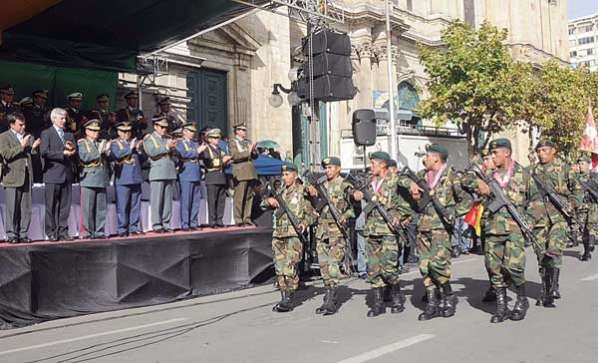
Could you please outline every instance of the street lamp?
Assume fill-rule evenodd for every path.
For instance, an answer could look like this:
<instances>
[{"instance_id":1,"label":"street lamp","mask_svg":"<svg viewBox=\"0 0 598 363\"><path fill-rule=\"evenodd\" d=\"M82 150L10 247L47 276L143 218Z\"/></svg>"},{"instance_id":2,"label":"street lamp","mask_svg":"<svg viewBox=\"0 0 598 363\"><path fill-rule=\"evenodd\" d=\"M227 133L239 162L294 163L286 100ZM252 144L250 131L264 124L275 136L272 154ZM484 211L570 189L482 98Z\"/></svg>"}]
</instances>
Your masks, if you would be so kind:
<instances>
[{"instance_id":1,"label":"street lamp","mask_svg":"<svg viewBox=\"0 0 598 363\"><path fill-rule=\"evenodd\" d=\"M278 83L273 84L273 90L269 98L269 103L272 107L277 108L281 106L283 102L283 98L280 94L281 91L288 95L287 100L291 106L295 106L302 102L302 99L297 95L296 88L296 84L293 82L290 88L286 88Z\"/></svg>"}]
</instances>

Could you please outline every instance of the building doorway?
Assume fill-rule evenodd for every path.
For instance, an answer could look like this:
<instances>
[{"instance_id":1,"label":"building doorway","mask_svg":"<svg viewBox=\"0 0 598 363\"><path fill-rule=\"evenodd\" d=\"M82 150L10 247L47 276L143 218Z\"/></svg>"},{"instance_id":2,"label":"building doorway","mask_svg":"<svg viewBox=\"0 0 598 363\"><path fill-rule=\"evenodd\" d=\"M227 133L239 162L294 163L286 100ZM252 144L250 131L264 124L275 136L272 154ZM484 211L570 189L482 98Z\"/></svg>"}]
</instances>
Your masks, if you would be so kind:
<instances>
[{"instance_id":1,"label":"building doorway","mask_svg":"<svg viewBox=\"0 0 598 363\"><path fill-rule=\"evenodd\" d=\"M188 97L191 101L187 113L187 120L196 122L199 129L206 127L215 128L220 128L223 134L227 134L229 129L228 111L227 72L220 71L206 68L188 73L187 78Z\"/></svg>"}]
</instances>

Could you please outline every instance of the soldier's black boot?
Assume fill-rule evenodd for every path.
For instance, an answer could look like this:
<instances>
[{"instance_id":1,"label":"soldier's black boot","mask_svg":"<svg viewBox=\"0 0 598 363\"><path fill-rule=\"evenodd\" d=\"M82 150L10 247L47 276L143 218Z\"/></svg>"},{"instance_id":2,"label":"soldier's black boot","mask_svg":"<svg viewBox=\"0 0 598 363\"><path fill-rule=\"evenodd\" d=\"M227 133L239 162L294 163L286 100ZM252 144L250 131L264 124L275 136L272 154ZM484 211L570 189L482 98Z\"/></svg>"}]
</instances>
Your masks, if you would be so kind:
<instances>
[{"instance_id":1,"label":"soldier's black boot","mask_svg":"<svg viewBox=\"0 0 598 363\"><path fill-rule=\"evenodd\" d=\"M404 303L405 299L400 290L400 286L397 282L397 284L390 285L391 305L391 313L399 313L403 311L404 311Z\"/></svg>"},{"instance_id":2,"label":"soldier's black boot","mask_svg":"<svg viewBox=\"0 0 598 363\"><path fill-rule=\"evenodd\" d=\"M292 304L292 293L284 290L281 290L281 301L278 303L273 307L273 311L278 312L288 312L292 310L293 309Z\"/></svg>"},{"instance_id":3,"label":"soldier's black boot","mask_svg":"<svg viewBox=\"0 0 598 363\"><path fill-rule=\"evenodd\" d=\"M529 302L526 296L525 291L525 283L520 286L516 287L517 298L512 311L511 310L510 319L516 321L523 320L529 307Z\"/></svg>"},{"instance_id":4,"label":"soldier's black boot","mask_svg":"<svg viewBox=\"0 0 598 363\"><path fill-rule=\"evenodd\" d=\"M452 291L451 285L447 282L440 287L442 302L441 312L442 316L446 317L450 317L454 315L456 311L457 298Z\"/></svg>"},{"instance_id":5,"label":"soldier's black boot","mask_svg":"<svg viewBox=\"0 0 598 363\"><path fill-rule=\"evenodd\" d=\"M498 287L500 288L496 288L496 310L490 321L492 323L501 323L509 318L509 311L507 306L506 293L506 288L502 287Z\"/></svg>"},{"instance_id":6,"label":"soldier's black boot","mask_svg":"<svg viewBox=\"0 0 598 363\"><path fill-rule=\"evenodd\" d=\"M492 286L490 285L488 289L485 293L482 299L482 302L492 302L496 301L496 292Z\"/></svg>"},{"instance_id":7,"label":"soldier's black boot","mask_svg":"<svg viewBox=\"0 0 598 363\"><path fill-rule=\"evenodd\" d=\"M330 298L331 290L331 288L327 286L325 294L323 298L323 302L321 306L316 309L315 312L317 314L323 314L326 310L327 303Z\"/></svg>"},{"instance_id":8,"label":"soldier's black boot","mask_svg":"<svg viewBox=\"0 0 598 363\"><path fill-rule=\"evenodd\" d=\"M373 288L373 301L371 309L368 311L367 316L370 317L374 317L383 314L385 311L385 307L383 299L383 288Z\"/></svg>"},{"instance_id":9,"label":"soldier's black boot","mask_svg":"<svg viewBox=\"0 0 598 363\"><path fill-rule=\"evenodd\" d=\"M436 287L432 288L426 288L427 303L425 308L423 312L418 316L418 320L423 321L429 320L436 317L440 315L439 308L439 303L438 299L436 295Z\"/></svg>"},{"instance_id":10,"label":"soldier's black boot","mask_svg":"<svg viewBox=\"0 0 598 363\"><path fill-rule=\"evenodd\" d=\"M585 238L584 241L583 245L584 247L584 251L581 257L580 258L581 261L589 261L591 258L592 246L590 238Z\"/></svg>"},{"instance_id":11,"label":"soldier's black boot","mask_svg":"<svg viewBox=\"0 0 598 363\"><path fill-rule=\"evenodd\" d=\"M543 296L542 305L545 307L555 307L554 302L554 292L553 281L554 268L550 267L544 267L544 282L545 280L544 287L545 287Z\"/></svg>"},{"instance_id":12,"label":"soldier's black boot","mask_svg":"<svg viewBox=\"0 0 598 363\"><path fill-rule=\"evenodd\" d=\"M327 289L327 292L325 298L323 307L324 307L323 315L332 315L336 313L338 308L336 304L337 296L336 289L335 287L331 287Z\"/></svg>"},{"instance_id":13,"label":"soldier's black boot","mask_svg":"<svg viewBox=\"0 0 598 363\"><path fill-rule=\"evenodd\" d=\"M539 275L541 279L541 285L540 294L537 299L536 302L536 306L540 306L544 304L543 303L547 289L546 291L546 271L544 267L540 267L539 270Z\"/></svg>"},{"instance_id":14,"label":"soldier's black boot","mask_svg":"<svg viewBox=\"0 0 598 363\"><path fill-rule=\"evenodd\" d=\"M553 268L552 271L552 275L551 280L552 278L551 286L553 291L552 292L552 297L555 299L559 299L561 298L559 282L560 272L560 268Z\"/></svg>"}]
</instances>

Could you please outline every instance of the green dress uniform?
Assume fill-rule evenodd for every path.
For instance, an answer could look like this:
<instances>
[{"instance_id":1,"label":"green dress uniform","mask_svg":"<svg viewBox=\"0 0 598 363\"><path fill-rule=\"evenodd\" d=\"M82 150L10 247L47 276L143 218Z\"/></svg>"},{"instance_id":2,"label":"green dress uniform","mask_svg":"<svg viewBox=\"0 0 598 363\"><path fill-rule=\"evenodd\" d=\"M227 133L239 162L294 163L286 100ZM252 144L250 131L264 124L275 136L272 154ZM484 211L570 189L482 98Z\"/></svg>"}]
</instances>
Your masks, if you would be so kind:
<instances>
[{"instance_id":1,"label":"green dress uniform","mask_svg":"<svg viewBox=\"0 0 598 363\"><path fill-rule=\"evenodd\" d=\"M105 154L100 152L100 143L85 138L78 140L78 153L81 166L80 176L81 196L81 203L83 218L83 225L90 238L105 238L104 230L106 218L107 204L107 199L106 190L109 180L109 176L105 161ZM99 123L91 120L85 124L84 128L100 130Z\"/></svg>"},{"instance_id":2,"label":"green dress uniform","mask_svg":"<svg viewBox=\"0 0 598 363\"><path fill-rule=\"evenodd\" d=\"M257 178L257 173L252 160L256 156L255 151L251 149L251 141L234 136L229 143L229 151L232 158L233 167L234 189L233 206L234 204L234 219L236 224L243 224L247 225L252 224L251 216L254 194L254 185ZM242 125L236 128L245 128Z\"/></svg>"},{"instance_id":3,"label":"green dress uniform","mask_svg":"<svg viewBox=\"0 0 598 363\"><path fill-rule=\"evenodd\" d=\"M167 143L169 139L160 135L156 131L145 136L143 140L143 147L150 160L150 170L149 174L150 190L151 221L153 230L158 233L171 231L170 224L172 213L172 205L174 189L174 184L177 178L175 163L171 157L171 151L168 147ZM160 123L168 127L168 122L163 119L159 119L155 123Z\"/></svg>"},{"instance_id":4,"label":"green dress uniform","mask_svg":"<svg viewBox=\"0 0 598 363\"><path fill-rule=\"evenodd\" d=\"M527 210L530 219L533 223L534 233L540 245L533 245L539 265L539 272L542 279L542 292L537 304L549 307L554 307L554 298L560 297L558 283L562 261L563 251L566 247L568 236L570 231L566 217L555 206L547 197L543 195L533 178L530 178L529 187L529 202ZM548 163L538 163L533 167L532 174L544 182L547 186L552 187L559 197L569 202L573 208L581 203L582 197L581 188L572 170L566 163L558 158ZM549 141L543 140L538 143L536 150L543 146L555 146Z\"/></svg>"}]
</instances>

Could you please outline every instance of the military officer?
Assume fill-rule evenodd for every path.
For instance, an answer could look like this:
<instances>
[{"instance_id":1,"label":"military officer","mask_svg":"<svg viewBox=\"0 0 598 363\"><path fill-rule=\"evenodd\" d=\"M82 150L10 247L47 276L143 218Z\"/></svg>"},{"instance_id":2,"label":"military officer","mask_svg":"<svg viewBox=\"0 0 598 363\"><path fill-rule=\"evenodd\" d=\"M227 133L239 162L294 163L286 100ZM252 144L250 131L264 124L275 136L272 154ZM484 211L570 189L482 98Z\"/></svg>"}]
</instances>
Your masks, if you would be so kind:
<instances>
[{"instance_id":1,"label":"military officer","mask_svg":"<svg viewBox=\"0 0 598 363\"><path fill-rule=\"evenodd\" d=\"M176 150L180 158L179 182L180 184L180 206L181 228L183 231L199 229L198 222L201 190L201 171L199 163L199 156L208 146L204 144L200 145L193 139L197 130L194 122L188 122L183 125L182 131L183 137L177 140Z\"/></svg>"},{"instance_id":2,"label":"military officer","mask_svg":"<svg viewBox=\"0 0 598 363\"><path fill-rule=\"evenodd\" d=\"M105 162L110 153L110 147L111 141L106 141L98 142L99 133L101 129L100 120L92 119L85 122L83 125L85 137L77 141L79 158L81 165L80 185L81 187L81 199L83 219L83 225L91 239L105 238L104 231L106 218L107 204L106 190L109 180L107 166Z\"/></svg>"},{"instance_id":3,"label":"military officer","mask_svg":"<svg viewBox=\"0 0 598 363\"><path fill-rule=\"evenodd\" d=\"M287 214L283 212L276 198L271 196L262 201L262 207L276 209L272 245L277 284L281 294L281 301L272 308L274 312L287 312L293 310L293 295L299 284L297 265L300 261L303 251L303 245ZM315 213L307 197L307 192L303 185L298 181L297 169L294 164L287 162L282 167L282 173L283 185L275 192L279 194L293 215L300 223L298 227L302 232L315 221Z\"/></svg>"},{"instance_id":4,"label":"military officer","mask_svg":"<svg viewBox=\"0 0 598 363\"><path fill-rule=\"evenodd\" d=\"M124 237L130 235L139 235L143 234L140 224L141 190L141 186L143 182L143 178L141 170L141 164L145 157L142 147L143 147L142 140L132 139L133 126L127 121L117 123L115 127L117 131L118 137L111 144L111 154L114 161L116 204L118 227L118 237Z\"/></svg>"},{"instance_id":5,"label":"military officer","mask_svg":"<svg viewBox=\"0 0 598 363\"><path fill-rule=\"evenodd\" d=\"M229 142L230 154L232 158L233 170L234 196L234 219L236 224L249 226L253 225L251 218L251 212L253 203L255 182L257 179L257 173L252 160L257 157L257 152L254 143L247 139L247 129L245 125L241 124L234 127L235 136Z\"/></svg>"},{"instance_id":6,"label":"military officer","mask_svg":"<svg viewBox=\"0 0 598 363\"><path fill-rule=\"evenodd\" d=\"M20 111L18 104L14 102L14 97L15 93L14 88L10 85L4 85L0 87L0 133L9 130L9 125L7 115Z\"/></svg>"},{"instance_id":7,"label":"military officer","mask_svg":"<svg viewBox=\"0 0 598 363\"><path fill-rule=\"evenodd\" d=\"M372 287L374 300L371 309L367 312L367 317L375 317L385 312L384 300L383 296L385 287L390 285L391 313L398 313L404 310L404 297L401 293L399 282L399 269L398 262L402 247L402 241L397 239L392 229L400 223L402 214L406 214L397 191L397 185L396 174L389 173L388 164L391 159L388 153L380 151L370 154L370 168L371 178L367 186L369 193L386 209L393 219L390 227L377 209L364 208L366 219L364 230L364 236L366 240L366 252L368 281ZM361 201L364 197L364 192L357 190L353 194L355 201Z\"/></svg>"},{"instance_id":8,"label":"military officer","mask_svg":"<svg viewBox=\"0 0 598 363\"><path fill-rule=\"evenodd\" d=\"M206 135L208 142L206 146L199 155L203 161L206 169L205 180L207 191L208 214L209 224L212 228L220 228L224 227L223 220L226 197L226 178L224 174L224 169L231 159L219 146L219 142L221 138L221 131L217 127L208 131Z\"/></svg>"},{"instance_id":9,"label":"military officer","mask_svg":"<svg viewBox=\"0 0 598 363\"><path fill-rule=\"evenodd\" d=\"M170 97L163 97L158 100L157 104L159 111L154 117L165 117L169 124L169 132L170 132L181 127L182 123L177 118L175 113L171 109Z\"/></svg>"},{"instance_id":10,"label":"military officer","mask_svg":"<svg viewBox=\"0 0 598 363\"><path fill-rule=\"evenodd\" d=\"M172 205L174 188L174 184L177 178L175 163L171 156L176 144L176 140L172 139L168 134L168 129L169 125L165 116L159 116L153 120L154 132L145 136L143 140L143 147L150 160L151 167L149 172L150 188L151 219L154 232L159 233L171 232L173 231L170 227L170 222L172 214Z\"/></svg>"},{"instance_id":11,"label":"military officer","mask_svg":"<svg viewBox=\"0 0 598 363\"><path fill-rule=\"evenodd\" d=\"M109 109L110 105L110 100L108 94L101 94L96 97L97 104L96 108L90 111L87 117L97 119L101 121L100 139L109 139L113 137L114 132L113 128L116 122L116 114Z\"/></svg>"},{"instance_id":12,"label":"military officer","mask_svg":"<svg viewBox=\"0 0 598 363\"><path fill-rule=\"evenodd\" d=\"M351 242L344 239L341 229L346 229L348 220L355 217L351 202L352 192L352 185L345 180L340 174L341 170L341 160L336 157L328 157L323 160L321 164L325 171L325 180L321 186L326 190L329 201L341 215L341 219L337 223L330 211L329 206L325 206L321 211L318 217L316 232L316 248L320 270L326 290L322 306L316 309L316 314L330 315L337 312L337 286L343 276L340 268L347 253L347 244ZM316 187L310 184L307 189L311 197L320 197Z\"/></svg>"},{"instance_id":13,"label":"military officer","mask_svg":"<svg viewBox=\"0 0 598 363\"><path fill-rule=\"evenodd\" d=\"M133 128L132 137L140 139L143 137L143 134L147 127L147 122L144 116L143 111L139 109L139 97L137 92L133 90L127 92L124 97L128 106L117 111L116 118L117 122L121 122L125 121L130 123Z\"/></svg>"},{"instance_id":14,"label":"military officer","mask_svg":"<svg viewBox=\"0 0 598 363\"><path fill-rule=\"evenodd\" d=\"M40 90L33 91L32 96L33 103L32 106L27 108L23 109L27 122L28 128L35 137L39 137L43 129L47 126L48 122L48 109L46 105L48 97L48 90Z\"/></svg>"},{"instance_id":15,"label":"military officer","mask_svg":"<svg viewBox=\"0 0 598 363\"><path fill-rule=\"evenodd\" d=\"M77 133L82 124L87 121L87 117L83 113L81 109L81 105L83 100L83 94L80 92L75 92L67 95L67 100L68 104L65 108L68 114L66 127L70 132Z\"/></svg>"},{"instance_id":16,"label":"military officer","mask_svg":"<svg viewBox=\"0 0 598 363\"><path fill-rule=\"evenodd\" d=\"M547 195L540 187L538 182L531 178L529 188L529 202L527 212L534 226L534 233L541 246L534 246L539 266L539 271L542 281L542 292L536 304L546 307L554 307L554 298L560 298L559 283L560 267L562 263L562 256L568 239L569 227L567 222L568 216L574 213L574 208L581 203L582 195L580 186L572 170L561 160L557 158L557 151L554 143L549 140L540 140L535 149L538 157L538 163L532 168L532 175L547 186L555 191L557 197L569 204L566 210L559 210Z\"/></svg>"},{"instance_id":17,"label":"military officer","mask_svg":"<svg viewBox=\"0 0 598 363\"><path fill-rule=\"evenodd\" d=\"M507 210L503 208L493 213L486 208L486 212L484 228L486 237L485 264L490 277L490 281L496 296L496 310L490 321L494 323L499 323L509 318L513 320L521 320L525 317L529 304L525 291L525 243L523 235L519 227ZM488 175L495 180L501 187L509 201L523 214L523 210L527 203L527 190L529 179L529 175L522 166L512 159L512 148L510 140L502 137L489 143L489 149L493 160L494 170L487 171ZM479 195L491 197L491 191L488 185L482 180L474 178L472 185ZM514 287L517 294L517 298L512 311L507 308L506 290L511 283ZM485 198L486 203L490 202L491 198Z\"/></svg>"},{"instance_id":18,"label":"military officer","mask_svg":"<svg viewBox=\"0 0 598 363\"><path fill-rule=\"evenodd\" d=\"M578 218L582 224L582 238L584 249L584 251L580 259L583 261L588 261L592 258L591 253L594 249L595 243L598 236L598 201L588 192L584 190L584 198L583 202L578 209ZM578 178L580 183L586 183L592 179L598 181L598 175L591 172L591 158L587 155L583 155L576 161L578 162L579 170Z\"/></svg>"},{"instance_id":19,"label":"military officer","mask_svg":"<svg viewBox=\"0 0 598 363\"><path fill-rule=\"evenodd\" d=\"M426 147L426 154L423 161L426 169L418 173L418 177L426 182L445 214L444 220L431 202L421 207L417 232L417 248L420 258L419 267L426 291L427 304L423 313L419 315L419 320L428 320L438 316L449 317L455 315L457 299L453 292L450 284L451 272L451 250L450 229L455 219L466 214L470 207L466 195L456 177L457 175L453 168L447 165L448 153L447 148L439 144L431 144ZM410 190L413 199L418 202L422 199L421 189L412 183ZM438 305L437 292L440 294L442 306Z\"/></svg>"}]
</instances>

